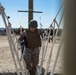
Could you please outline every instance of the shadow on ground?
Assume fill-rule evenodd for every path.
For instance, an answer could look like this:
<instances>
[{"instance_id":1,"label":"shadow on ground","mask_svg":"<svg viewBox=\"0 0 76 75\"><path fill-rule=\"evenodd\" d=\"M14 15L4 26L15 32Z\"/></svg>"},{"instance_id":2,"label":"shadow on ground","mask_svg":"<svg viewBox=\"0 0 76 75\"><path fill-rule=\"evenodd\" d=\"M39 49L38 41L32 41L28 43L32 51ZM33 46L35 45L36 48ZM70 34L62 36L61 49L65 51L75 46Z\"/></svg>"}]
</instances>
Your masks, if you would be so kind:
<instances>
[{"instance_id":1,"label":"shadow on ground","mask_svg":"<svg viewBox=\"0 0 76 75\"><path fill-rule=\"evenodd\" d=\"M17 73L13 73L9 72L10 73L0 73L0 75L17 75ZM56 75L63 75L61 74L53 74ZM50 75L50 73L46 74L49 75ZM40 74L43 75L45 74Z\"/></svg>"},{"instance_id":2,"label":"shadow on ground","mask_svg":"<svg viewBox=\"0 0 76 75\"><path fill-rule=\"evenodd\" d=\"M15 72L8 72L6 73L5 71L4 73L0 73L0 75L17 75L17 73ZM42 74L40 75L44 75L45 70L42 66L42 72L41 70ZM64 74L60 74L56 73L53 75L62 75ZM49 75L50 75L50 73L50 72L46 74ZM21 72L20 75L22 75ZM38 67L39 69L39 66Z\"/></svg>"}]
</instances>

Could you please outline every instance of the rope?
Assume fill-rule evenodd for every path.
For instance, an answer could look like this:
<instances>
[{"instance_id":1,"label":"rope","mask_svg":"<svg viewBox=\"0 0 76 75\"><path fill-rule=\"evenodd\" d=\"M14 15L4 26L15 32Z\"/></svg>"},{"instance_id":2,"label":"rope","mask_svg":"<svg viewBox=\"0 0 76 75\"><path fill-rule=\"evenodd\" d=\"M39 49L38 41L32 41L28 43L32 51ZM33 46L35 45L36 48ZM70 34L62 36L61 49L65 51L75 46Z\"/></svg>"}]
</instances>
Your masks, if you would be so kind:
<instances>
[{"instance_id":1,"label":"rope","mask_svg":"<svg viewBox=\"0 0 76 75\"><path fill-rule=\"evenodd\" d=\"M54 72L56 65L58 58L60 50L62 45L63 38L63 34L62 32L61 39L59 45L57 52L55 59L52 70L51 71L50 75L54 75Z\"/></svg>"},{"instance_id":2,"label":"rope","mask_svg":"<svg viewBox=\"0 0 76 75\"><path fill-rule=\"evenodd\" d=\"M57 23L56 18L58 15L62 7L64 5L62 4L62 5L59 10L52 23L51 23L50 28L51 28L51 25L54 23L55 24L55 21L58 27L58 30L56 32L55 38L54 38L55 40L53 42L49 58L48 60L47 65L44 75L46 75L48 70L49 66L48 64L50 64L50 59L52 55L52 50L53 50L54 45L59 28L59 27L61 23L62 17L61 17L61 19L59 24L59 26L58 26L58 23ZM42 62L44 61L45 55L47 50L47 46L48 46L48 41L47 41L47 43L45 48L44 58L42 58L42 62L41 62L43 66L43 63ZM48 40L49 40L50 34L51 33L51 29L50 29L50 32L49 31ZM40 70L42 69L40 68ZM54 33L53 36L54 36ZM63 15L62 16L63 16ZM41 71L40 72L41 72Z\"/></svg>"},{"instance_id":3,"label":"rope","mask_svg":"<svg viewBox=\"0 0 76 75\"><path fill-rule=\"evenodd\" d=\"M7 33L8 38L9 40L8 39L9 43L9 44L11 52L13 59L15 66L16 70L18 75L20 75L17 65L15 61L15 59L12 46L11 40L13 39L9 38L12 36L8 35L8 32L10 34L9 30L6 23L4 15L2 14L3 21L4 21Z\"/></svg>"},{"instance_id":4,"label":"rope","mask_svg":"<svg viewBox=\"0 0 76 75\"><path fill-rule=\"evenodd\" d=\"M25 62L23 58L23 54L22 57L22 58L25 71L26 75L27 75L27 71ZM13 33L15 38L16 38L16 41L18 45L19 43L15 33L12 28L11 26L11 28ZM17 52L17 57L20 67L20 69L22 69L22 68L19 58L18 54ZM21 49L21 46L19 44L20 48ZM9 22L8 18L7 17L8 22ZM24 72L23 71L23 70L20 71ZM9 24L10 23L8 23L8 24ZM14 39L13 40L14 42ZM14 46L15 48L15 45ZM21 51L22 50L20 50L20 51ZM16 53L16 52L15 51L15 53Z\"/></svg>"},{"instance_id":5,"label":"rope","mask_svg":"<svg viewBox=\"0 0 76 75\"><path fill-rule=\"evenodd\" d=\"M22 74L22 75L26 75L25 74L23 70L22 66L19 60L18 54L16 50L15 45L13 41L11 36L11 32L10 32L6 22L5 17L6 17L8 24L9 22L9 20L8 20L4 11L4 7L3 10L1 5L0 8L0 9L3 20L6 28L7 35L10 48L13 59L17 73L19 75L20 75L18 68L16 63L15 58L14 52L16 53L16 56L18 60L19 64ZM13 51L13 50L14 50L14 51Z\"/></svg>"},{"instance_id":6,"label":"rope","mask_svg":"<svg viewBox=\"0 0 76 75\"><path fill-rule=\"evenodd\" d=\"M58 33L59 28L63 17L63 13L59 23L59 26L56 32L54 40L52 45L50 54L48 60L46 68L44 75L46 75L50 65L50 61L52 56L52 53L55 41L56 41L56 37Z\"/></svg>"}]
</instances>

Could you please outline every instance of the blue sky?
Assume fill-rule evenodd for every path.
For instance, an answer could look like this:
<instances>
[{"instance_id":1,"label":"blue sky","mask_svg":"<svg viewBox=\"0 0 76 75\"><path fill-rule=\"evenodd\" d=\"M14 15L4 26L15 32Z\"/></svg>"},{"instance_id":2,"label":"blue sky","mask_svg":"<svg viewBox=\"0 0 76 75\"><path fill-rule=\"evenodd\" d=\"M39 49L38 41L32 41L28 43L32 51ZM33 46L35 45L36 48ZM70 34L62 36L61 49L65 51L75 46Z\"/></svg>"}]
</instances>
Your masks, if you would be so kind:
<instances>
[{"instance_id":1,"label":"blue sky","mask_svg":"<svg viewBox=\"0 0 76 75\"><path fill-rule=\"evenodd\" d=\"M9 14L10 18L10 21L12 25L12 27L17 28L21 26L25 28L28 28L28 13L20 13L16 11L21 10L28 10L28 0L0 0L0 2L3 6L5 8L5 12L8 17ZM53 20L59 9L62 3L62 0L33 0L34 2L34 10L40 11L44 12L40 14L41 13L34 13L34 19L38 21L38 25L39 25L38 27L40 27L40 23L41 22L43 26L43 28L48 28ZM4 23L3 22L1 15L0 17L0 27L5 27ZM57 18L58 22L61 15L58 15L60 16ZM41 16L41 21L40 19Z\"/></svg>"}]
</instances>

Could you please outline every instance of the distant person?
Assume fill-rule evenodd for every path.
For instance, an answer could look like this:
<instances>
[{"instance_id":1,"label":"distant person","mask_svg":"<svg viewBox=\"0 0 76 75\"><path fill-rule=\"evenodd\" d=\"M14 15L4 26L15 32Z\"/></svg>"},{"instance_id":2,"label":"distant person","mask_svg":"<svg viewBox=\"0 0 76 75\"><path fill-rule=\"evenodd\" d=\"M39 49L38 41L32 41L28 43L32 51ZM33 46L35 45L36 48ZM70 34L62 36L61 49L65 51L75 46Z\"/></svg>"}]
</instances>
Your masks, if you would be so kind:
<instances>
[{"instance_id":1,"label":"distant person","mask_svg":"<svg viewBox=\"0 0 76 75\"><path fill-rule=\"evenodd\" d=\"M21 56L20 61L21 61L23 53L24 53L24 50L26 42L26 37L23 37L21 33L20 35L22 36L20 38L19 36L18 42L20 43L21 49Z\"/></svg>"},{"instance_id":2,"label":"distant person","mask_svg":"<svg viewBox=\"0 0 76 75\"><path fill-rule=\"evenodd\" d=\"M41 40L40 35L37 28L38 26L38 24L36 20L31 20L29 24L29 29L25 30L27 31L18 38L23 39L24 39L25 36L26 38L25 48L26 47L24 54L24 59L26 64L26 68L27 68L30 74L31 75L35 75L37 70L37 66L39 61L39 54L40 50L39 52L39 47L41 47Z\"/></svg>"},{"instance_id":3,"label":"distant person","mask_svg":"<svg viewBox=\"0 0 76 75\"><path fill-rule=\"evenodd\" d=\"M43 29L40 29L39 32L40 35L43 40L44 35L43 37L44 31Z\"/></svg>"}]
</instances>

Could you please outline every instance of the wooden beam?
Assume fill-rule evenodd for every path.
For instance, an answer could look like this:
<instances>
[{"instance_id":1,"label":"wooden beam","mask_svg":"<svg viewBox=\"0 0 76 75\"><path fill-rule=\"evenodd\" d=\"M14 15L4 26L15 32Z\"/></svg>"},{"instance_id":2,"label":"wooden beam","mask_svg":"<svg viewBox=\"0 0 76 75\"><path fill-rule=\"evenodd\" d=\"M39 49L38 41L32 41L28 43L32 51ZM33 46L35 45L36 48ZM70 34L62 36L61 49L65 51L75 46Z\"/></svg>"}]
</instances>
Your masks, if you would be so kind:
<instances>
[{"instance_id":1,"label":"wooden beam","mask_svg":"<svg viewBox=\"0 0 76 75\"><path fill-rule=\"evenodd\" d=\"M42 13L44 12L38 11L30 11L22 10L18 10L18 12L29 12L38 13Z\"/></svg>"},{"instance_id":2,"label":"wooden beam","mask_svg":"<svg viewBox=\"0 0 76 75\"><path fill-rule=\"evenodd\" d=\"M64 67L65 65L64 70L64 74L62 75L76 75L76 7L75 9L76 5L76 0L64 0L65 6L64 5L65 10L64 21L64 34L65 32L64 37L64 42L65 40L64 45Z\"/></svg>"}]
</instances>

